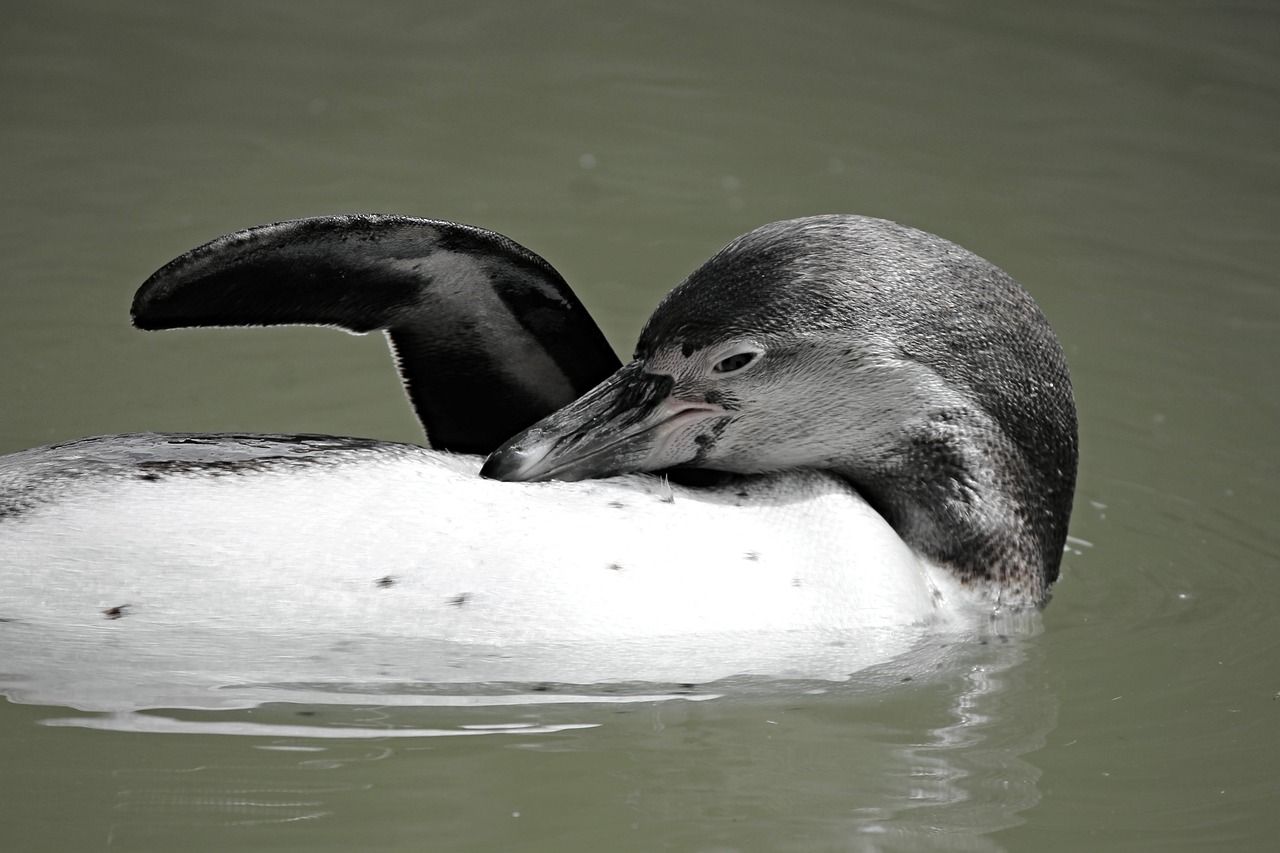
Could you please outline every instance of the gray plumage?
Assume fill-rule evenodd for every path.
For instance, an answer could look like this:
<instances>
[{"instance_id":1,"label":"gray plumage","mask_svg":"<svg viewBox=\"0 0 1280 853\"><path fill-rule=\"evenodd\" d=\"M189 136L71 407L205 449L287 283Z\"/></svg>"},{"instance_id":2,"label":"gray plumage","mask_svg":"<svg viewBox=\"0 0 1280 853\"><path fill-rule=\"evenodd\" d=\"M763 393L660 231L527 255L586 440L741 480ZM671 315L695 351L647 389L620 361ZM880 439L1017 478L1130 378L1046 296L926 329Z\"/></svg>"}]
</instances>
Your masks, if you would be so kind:
<instances>
[{"instance_id":1,"label":"gray plumage","mask_svg":"<svg viewBox=\"0 0 1280 853\"><path fill-rule=\"evenodd\" d=\"M374 459L425 453L421 447L370 439L300 434L172 433L133 433L84 438L0 456L0 520L16 517L62 498L68 491L79 487L110 486L123 480L158 482L173 476L225 476L260 472L274 468L367 463Z\"/></svg>"}]
</instances>

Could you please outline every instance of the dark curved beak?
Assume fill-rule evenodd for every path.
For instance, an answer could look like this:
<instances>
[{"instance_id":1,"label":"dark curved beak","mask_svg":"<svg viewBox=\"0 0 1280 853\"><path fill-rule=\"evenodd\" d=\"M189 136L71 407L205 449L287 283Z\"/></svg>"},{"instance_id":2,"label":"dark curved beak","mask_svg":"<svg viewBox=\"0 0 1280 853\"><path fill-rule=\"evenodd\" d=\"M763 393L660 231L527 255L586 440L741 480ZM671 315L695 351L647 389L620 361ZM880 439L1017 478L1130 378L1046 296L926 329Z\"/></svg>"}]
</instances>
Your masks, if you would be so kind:
<instances>
[{"instance_id":1,"label":"dark curved beak","mask_svg":"<svg viewBox=\"0 0 1280 853\"><path fill-rule=\"evenodd\" d=\"M628 364L581 397L507 441L489 456L480 472L483 477L507 481L576 480L672 467L694 460L699 448L695 438L697 424L729 415L723 407L702 401L685 401L672 397L674 381L669 375L646 373L640 360Z\"/></svg>"}]
</instances>

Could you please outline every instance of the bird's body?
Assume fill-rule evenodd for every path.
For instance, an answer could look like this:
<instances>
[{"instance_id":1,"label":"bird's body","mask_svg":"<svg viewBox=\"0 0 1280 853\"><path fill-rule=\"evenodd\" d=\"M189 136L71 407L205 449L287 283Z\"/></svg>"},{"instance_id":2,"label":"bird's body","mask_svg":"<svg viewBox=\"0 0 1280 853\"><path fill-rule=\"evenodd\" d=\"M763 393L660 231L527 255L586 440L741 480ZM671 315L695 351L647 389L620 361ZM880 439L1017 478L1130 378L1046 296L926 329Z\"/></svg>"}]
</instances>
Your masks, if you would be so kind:
<instances>
[{"instance_id":1,"label":"bird's body","mask_svg":"<svg viewBox=\"0 0 1280 853\"><path fill-rule=\"evenodd\" d=\"M440 449L332 437L140 434L89 439L0 457L0 634L48 627L160 639L187 625L207 639L193 656L205 665L218 658L218 637L288 657L318 637L418 642L436 660L419 674L442 681L440 649L456 645L502 659L501 679L547 681L696 681L743 673L830 677L897 655L931 632L955 630L998 604L1039 604L1057 574L1075 476L1075 415L1061 350L1031 298L1002 271L938 237L862 217L823 217L769 225L734 242L665 299L642 336L636 359L596 385L618 365L584 311L545 262L497 235L447 223L371 216L273 225L215 241L164 267L139 293L134 320L144 327L299 322L335 323L359 331L388 327L413 403ZM675 485L660 471L686 466L728 473L714 486ZM374 279L373 302L351 296L347 267Z\"/></svg>"},{"instance_id":2,"label":"bird's body","mask_svg":"<svg viewBox=\"0 0 1280 853\"><path fill-rule=\"evenodd\" d=\"M227 683L253 679L264 662L328 656L329 677L349 671L351 656L332 651L347 642L378 650L376 671L391 667L404 678L452 682L703 682L743 674L832 679L907 651L926 637L965 628L979 610L971 593L914 553L844 481L815 471L736 479L715 487L686 488L660 476L640 474L586 481L509 484L477 477L481 458L404 445L318 438L141 434L94 439L0 458L0 492L16 499L0 510L1 642L22 660L33 648L12 638L32 631L85 646L71 669L106 654L91 670L120 666L121 654L166 669L211 673ZM313 666L294 663L271 670L273 680L290 680Z\"/></svg>"},{"instance_id":3,"label":"bird's body","mask_svg":"<svg viewBox=\"0 0 1280 853\"><path fill-rule=\"evenodd\" d=\"M335 440L286 438L219 436L217 449L197 462L168 459L124 472L106 461L134 447L200 446L202 436L144 434L78 441L61 453L79 467L47 502L39 494L0 524L0 546L9 565L4 594L42 603L24 618L97 622L110 607L125 606L129 621L208 619L259 625L477 642L584 642L749 630L840 630L865 625L925 624L937 618L944 599L937 570L928 569L846 483L815 471L742 479L714 488L687 488L650 474L587 481L507 484L477 477L480 459L398 444L346 444ZM0 461L0 486L10 485Z\"/></svg>"}]
</instances>

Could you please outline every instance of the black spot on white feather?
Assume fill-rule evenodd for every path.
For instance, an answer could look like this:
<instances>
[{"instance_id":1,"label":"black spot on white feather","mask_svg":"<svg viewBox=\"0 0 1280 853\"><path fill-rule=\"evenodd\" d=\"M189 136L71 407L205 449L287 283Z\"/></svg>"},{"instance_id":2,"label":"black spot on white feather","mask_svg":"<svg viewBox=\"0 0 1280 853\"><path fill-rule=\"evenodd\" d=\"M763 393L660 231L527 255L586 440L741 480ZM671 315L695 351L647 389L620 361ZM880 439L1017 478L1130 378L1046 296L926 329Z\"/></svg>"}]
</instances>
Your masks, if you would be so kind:
<instances>
[{"instance_id":1,"label":"black spot on white feather","mask_svg":"<svg viewBox=\"0 0 1280 853\"><path fill-rule=\"evenodd\" d=\"M468 591L454 596L449 599L448 602L450 606L459 607L463 607L469 602L471 595Z\"/></svg>"},{"instance_id":2,"label":"black spot on white feather","mask_svg":"<svg viewBox=\"0 0 1280 853\"><path fill-rule=\"evenodd\" d=\"M791 586L794 588L801 588L803 585L803 580L799 577L793 577L791 581Z\"/></svg>"},{"instance_id":3,"label":"black spot on white feather","mask_svg":"<svg viewBox=\"0 0 1280 853\"><path fill-rule=\"evenodd\" d=\"M160 475L153 472L144 472L137 475L136 479L146 482L156 482L160 480Z\"/></svg>"},{"instance_id":4,"label":"black spot on white feather","mask_svg":"<svg viewBox=\"0 0 1280 853\"><path fill-rule=\"evenodd\" d=\"M623 502L618 500L610 500L607 505L611 508L620 509L625 509L627 505Z\"/></svg>"},{"instance_id":5,"label":"black spot on white feather","mask_svg":"<svg viewBox=\"0 0 1280 853\"><path fill-rule=\"evenodd\" d=\"M374 583L379 588L383 588L383 589L392 587L396 582L395 576L388 575L377 579Z\"/></svg>"},{"instance_id":6,"label":"black spot on white feather","mask_svg":"<svg viewBox=\"0 0 1280 853\"><path fill-rule=\"evenodd\" d=\"M623 571L623 566L619 563L611 563L606 567L611 571Z\"/></svg>"},{"instance_id":7,"label":"black spot on white feather","mask_svg":"<svg viewBox=\"0 0 1280 853\"><path fill-rule=\"evenodd\" d=\"M745 559L752 562L758 562L760 557L759 552L755 551L749 551L744 554Z\"/></svg>"},{"instance_id":8,"label":"black spot on white feather","mask_svg":"<svg viewBox=\"0 0 1280 853\"><path fill-rule=\"evenodd\" d=\"M127 615L131 607L131 604L122 604L102 610L102 614L109 620L116 620L122 618Z\"/></svg>"}]
</instances>

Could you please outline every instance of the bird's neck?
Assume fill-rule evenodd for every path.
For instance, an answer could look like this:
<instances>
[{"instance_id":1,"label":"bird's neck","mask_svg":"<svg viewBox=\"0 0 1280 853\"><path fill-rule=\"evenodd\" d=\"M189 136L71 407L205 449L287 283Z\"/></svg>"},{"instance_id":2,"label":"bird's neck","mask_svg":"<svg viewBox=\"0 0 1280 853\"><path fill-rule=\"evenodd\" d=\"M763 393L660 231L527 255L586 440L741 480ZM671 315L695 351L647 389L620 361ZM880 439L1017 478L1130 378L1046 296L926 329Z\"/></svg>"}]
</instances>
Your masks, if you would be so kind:
<instances>
[{"instance_id":1,"label":"bird's neck","mask_svg":"<svg viewBox=\"0 0 1280 853\"><path fill-rule=\"evenodd\" d=\"M975 588L1002 606L1036 606L1044 604L1048 591L1046 567L1043 563L1043 550L1021 508L1009 476L990 466L974 467L963 456L935 447L908 449L902 456L873 465L853 464L836 468L890 524L906 544L932 562L951 571L962 584Z\"/></svg>"}]
</instances>

